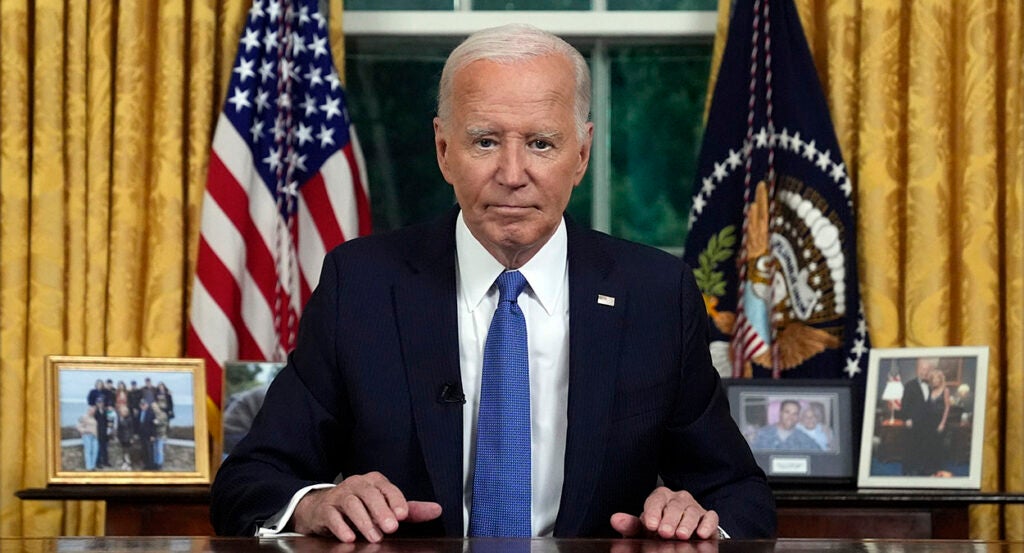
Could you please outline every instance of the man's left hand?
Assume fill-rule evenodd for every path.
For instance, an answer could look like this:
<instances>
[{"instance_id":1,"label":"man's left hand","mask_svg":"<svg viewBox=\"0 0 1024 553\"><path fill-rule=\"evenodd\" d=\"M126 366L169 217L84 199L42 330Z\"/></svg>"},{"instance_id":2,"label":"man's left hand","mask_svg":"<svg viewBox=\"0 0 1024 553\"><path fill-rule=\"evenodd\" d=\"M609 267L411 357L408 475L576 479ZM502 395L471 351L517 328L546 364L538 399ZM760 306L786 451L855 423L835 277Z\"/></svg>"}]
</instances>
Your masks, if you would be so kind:
<instances>
[{"instance_id":1,"label":"man's left hand","mask_svg":"<svg viewBox=\"0 0 1024 553\"><path fill-rule=\"evenodd\" d=\"M645 502L644 510L639 517L624 513L615 513L610 519L612 527L624 537L640 537L644 535L656 536L666 539L709 539L718 535L719 516L712 510L706 510L686 491L673 491L665 487L659 487L650 494Z\"/></svg>"}]
</instances>

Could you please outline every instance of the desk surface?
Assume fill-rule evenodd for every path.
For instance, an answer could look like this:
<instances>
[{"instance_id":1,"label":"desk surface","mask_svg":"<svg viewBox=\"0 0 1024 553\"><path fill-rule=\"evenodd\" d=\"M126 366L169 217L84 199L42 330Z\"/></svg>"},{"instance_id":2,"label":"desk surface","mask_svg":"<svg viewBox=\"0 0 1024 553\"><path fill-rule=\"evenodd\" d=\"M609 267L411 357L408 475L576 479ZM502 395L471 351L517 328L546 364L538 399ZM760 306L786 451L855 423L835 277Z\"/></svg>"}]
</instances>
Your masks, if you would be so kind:
<instances>
[{"instance_id":1,"label":"desk surface","mask_svg":"<svg viewBox=\"0 0 1024 553\"><path fill-rule=\"evenodd\" d=\"M779 507L826 505L834 507L843 506L883 506L900 507L924 505L1018 504L1024 503L1024 492L982 492L969 490L891 489L798 489L782 488L773 491ZM49 487L24 489L15 493L18 498L29 500L104 500L120 502L147 502L156 500L172 503L185 503L208 504L210 495L208 486L152 485L141 486L121 485L55 485Z\"/></svg>"},{"instance_id":2,"label":"desk surface","mask_svg":"<svg viewBox=\"0 0 1024 553\"><path fill-rule=\"evenodd\" d=\"M1000 542L941 540L784 540L770 541L726 540L718 542L672 542L649 540L582 540L532 539L441 539L431 540L391 539L378 544L359 543L344 544L331 540L309 537L264 539L246 538L168 537L144 538L16 538L0 539L0 549L5 553L30 553L97 551L129 552L174 551L246 552L256 550L268 553L468 553L729 553L744 552L785 553L789 552L926 553L1024 553L1024 542Z\"/></svg>"}]
</instances>

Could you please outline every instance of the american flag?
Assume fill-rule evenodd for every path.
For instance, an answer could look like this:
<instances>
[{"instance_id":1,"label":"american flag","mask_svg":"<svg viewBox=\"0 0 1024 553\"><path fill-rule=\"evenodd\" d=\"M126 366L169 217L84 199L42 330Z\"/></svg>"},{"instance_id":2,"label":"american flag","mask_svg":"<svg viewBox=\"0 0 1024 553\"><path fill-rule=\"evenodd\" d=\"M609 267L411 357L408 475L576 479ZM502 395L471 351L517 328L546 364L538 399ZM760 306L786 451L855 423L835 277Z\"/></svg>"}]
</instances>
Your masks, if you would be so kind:
<instances>
[{"instance_id":1,"label":"american flag","mask_svg":"<svg viewBox=\"0 0 1024 553\"><path fill-rule=\"evenodd\" d=\"M231 360L282 360L293 346L299 315L317 281L324 254L343 240L370 233L370 218L364 166L328 44L326 18L319 12L317 0L255 0L250 8L244 33L240 40L225 103L216 125L202 210L201 231L191 306L187 354L205 359L211 433L218 436L224 362Z\"/></svg>"}]
</instances>

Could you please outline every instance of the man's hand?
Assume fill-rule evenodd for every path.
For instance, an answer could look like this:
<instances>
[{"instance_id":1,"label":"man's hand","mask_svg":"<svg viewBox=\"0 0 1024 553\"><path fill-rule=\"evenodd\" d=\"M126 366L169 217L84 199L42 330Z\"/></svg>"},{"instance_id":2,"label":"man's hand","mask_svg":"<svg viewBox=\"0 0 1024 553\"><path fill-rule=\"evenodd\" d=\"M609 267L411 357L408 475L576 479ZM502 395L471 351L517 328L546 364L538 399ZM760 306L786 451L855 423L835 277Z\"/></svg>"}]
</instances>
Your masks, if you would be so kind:
<instances>
[{"instance_id":1,"label":"man's hand","mask_svg":"<svg viewBox=\"0 0 1024 553\"><path fill-rule=\"evenodd\" d=\"M402 492L384 476L376 471L368 474L348 477L335 487L312 491L302 498L294 510L293 525L297 533L327 536L334 536L342 542L352 543L361 535L370 542L379 542L385 534L393 533L399 528L399 522L422 522L432 520L441 515L441 506L433 502L406 501Z\"/></svg>"},{"instance_id":2,"label":"man's hand","mask_svg":"<svg viewBox=\"0 0 1024 553\"><path fill-rule=\"evenodd\" d=\"M686 491L675 492L665 487L659 487L651 493L645 502L644 510L639 517L624 513L615 513L610 520L612 527L624 537L637 537L647 534L667 539L687 540L692 538L707 539L718 536L719 517L716 512L706 510Z\"/></svg>"}]
</instances>

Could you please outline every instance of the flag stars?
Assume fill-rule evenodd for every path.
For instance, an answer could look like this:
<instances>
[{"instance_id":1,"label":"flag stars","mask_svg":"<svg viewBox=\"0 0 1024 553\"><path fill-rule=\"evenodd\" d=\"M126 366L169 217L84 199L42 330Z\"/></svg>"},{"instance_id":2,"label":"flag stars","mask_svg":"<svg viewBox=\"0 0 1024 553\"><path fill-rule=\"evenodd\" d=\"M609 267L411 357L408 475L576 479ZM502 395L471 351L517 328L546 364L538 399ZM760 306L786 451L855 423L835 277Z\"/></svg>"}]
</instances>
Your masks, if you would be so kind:
<instances>
[{"instance_id":1,"label":"flag stars","mask_svg":"<svg viewBox=\"0 0 1024 553\"><path fill-rule=\"evenodd\" d=\"M314 59L319 59L320 55L325 55L328 53L327 46L327 37L319 36L314 39L311 45L314 55Z\"/></svg>"},{"instance_id":2,"label":"flag stars","mask_svg":"<svg viewBox=\"0 0 1024 553\"><path fill-rule=\"evenodd\" d=\"M312 20L309 15L309 10L307 6L302 6L299 11L298 16L298 20L300 24L304 24L308 23Z\"/></svg>"},{"instance_id":3,"label":"flag stars","mask_svg":"<svg viewBox=\"0 0 1024 553\"><path fill-rule=\"evenodd\" d=\"M731 169L735 169L739 167L742 162L742 158L739 152L730 149L728 157L726 161Z\"/></svg>"},{"instance_id":4,"label":"flag stars","mask_svg":"<svg viewBox=\"0 0 1024 553\"><path fill-rule=\"evenodd\" d=\"M341 84L337 74L332 67L331 72L325 79L331 86L331 90L333 91L341 87Z\"/></svg>"},{"instance_id":5,"label":"flag stars","mask_svg":"<svg viewBox=\"0 0 1024 553\"><path fill-rule=\"evenodd\" d=\"M814 159L818 152L814 139L809 142L804 144L803 157L808 160L814 160Z\"/></svg>"},{"instance_id":6,"label":"flag stars","mask_svg":"<svg viewBox=\"0 0 1024 553\"><path fill-rule=\"evenodd\" d=\"M303 36L297 33L292 33L292 51L294 56L297 56L307 49Z\"/></svg>"},{"instance_id":7,"label":"flag stars","mask_svg":"<svg viewBox=\"0 0 1024 553\"><path fill-rule=\"evenodd\" d=\"M335 116L340 116L342 112L340 108L340 98L330 98L325 103L320 106L320 110L325 112L326 121L330 121Z\"/></svg>"},{"instance_id":8,"label":"flag stars","mask_svg":"<svg viewBox=\"0 0 1024 553\"><path fill-rule=\"evenodd\" d=\"M266 51L269 52L276 50L278 46L278 42L277 31L268 31L263 40L264 46Z\"/></svg>"},{"instance_id":9,"label":"flag stars","mask_svg":"<svg viewBox=\"0 0 1024 553\"><path fill-rule=\"evenodd\" d=\"M851 351L854 355L858 358L864 355L867 351L865 344L865 340L859 338L854 341L854 345Z\"/></svg>"},{"instance_id":10,"label":"flag stars","mask_svg":"<svg viewBox=\"0 0 1024 553\"><path fill-rule=\"evenodd\" d=\"M709 196L714 191L715 187L713 179L710 177L704 177L702 180L702 185L701 194Z\"/></svg>"},{"instance_id":11,"label":"flag stars","mask_svg":"<svg viewBox=\"0 0 1024 553\"><path fill-rule=\"evenodd\" d=\"M818 154L816 165L819 169L823 171L827 171L830 165L832 165L830 150L827 150L823 152Z\"/></svg>"},{"instance_id":12,"label":"flag stars","mask_svg":"<svg viewBox=\"0 0 1024 553\"><path fill-rule=\"evenodd\" d=\"M245 29L245 35L240 42L245 46L245 52L247 53L253 48L258 48L260 43L259 38L259 33L254 29Z\"/></svg>"},{"instance_id":13,"label":"flag stars","mask_svg":"<svg viewBox=\"0 0 1024 553\"><path fill-rule=\"evenodd\" d=\"M324 147L335 144L333 137L334 129L330 128L325 125L320 125L320 132L315 136L320 142L320 146Z\"/></svg>"},{"instance_id":14,"label":"flag stars","mask_svg":"<svg viewBox=\"0 0 1024 553\"><path fill-rule=\"evenodd\" d=\"M830 175L835 183L839 183L846 178L845 169L845 163L840 163L833 165Z\"/></svg>"},{"instance_id":15,"label":"flag stars","mask_svg":"<svg viewBox=\"0 0 1024 553\"><path fill-rule=\"evenodd\" d=\"M844 370L847 374L849 378L853 378L862 371L861 370L858 364L856 359L848 359Z\"/></svg>"},{"instance_id":16,"label":"flag stars","mask_svg":"<svg viewBox=\"0 0 1024 553\"><path fill-rule=\"evenodd\" d=\"M304 76L309 82L311 87L323 84L324 82L323 78L321 77L322 69L314 66L313 64L309 64L309 72Z\"/></svg>"},{"instance_id":17,"label":"flag stars","mask_svg":"<svg viewBox=\"0 0 1024 553\"><path fill-rule=\"evenodd\" d=\"M276 102L279 108L286 110L290 109L292 104L291 99L291 95L283 91L278 97Z\"/></svg>"},{"instance_id":18,"label":"flag stars","mask_svg":"<svg viewBox=\"0 0 1024 553\"><path fill-rule=\"evenodd\" d=\"M255 73L253 70L255 60L242 59L238 65L232 70L239 75L240 83L245 83L248 78L255 77Z\"/></svg>"},{"instance_id":19,"label":"flag stars","mask_svg":"<svg viewBox=\"0 0 1024 553\"><path fill-rule=\"evenodd\" d=\"M289 155L289 161L290 165L296 168L301 171L306 171L307 169L305 163L307 156L305 155L301 155L296 151L292 151Z\"/></svg>"},{"instance_id":20,"label":"flag stars","mask_svg":"<svg viewBox=\"0 0 1024 553\"><path fill-rule=\"evenodd\" d=\"M714 163L714 169L713 176L716 182L720 183L728 174L726 170L726 165L723 163Z\"/></svg>"},{"instance_id":21,"label":"flag stars","mask_svg":"<svg viewBox=\"0 0 1024 553\"><path fill-rule=\"evenodd\" d=\"M322 29L326 26L326 21L322 15L318 12L314 12L312 16L311 16L317 23L318 28Z\"/></svg>"},{"instance_id":22,"label":"flag stars","mask_svg":"<svg viewBox=\"0 0 1024 553\"><path fill-rule=\"evenodd\" d=\"M784 128L781 134L778 135L778 141L781 145L783 149L788 150L792 141L791 137L788 133L788 129Z\"/></svg>"},{"instance_id":23,"label":"flag stars","mask_svg":"<svg viewBox=\"0 0 1024 553\"><path fill-rule=\"evenodd\" d=\"M273 132L275 141L281 141L285 137L287 133L285 128L285 124L283 118L279 117L275 121Z\"/></svg>"},{"instance_id":24,"label":"flag stars","mask_svg":"<svg viewBox=\"0 0 1024 553\"><path fill-rule=\"evenodd\" d=\"M279 0L272 0L269 4L267 10L268 17L272 21L278 21L281 15L281 6Z\"/></svg>"},{"instance_id":25,"label":"flag stars","mask_svg":"<svg viewBox=\"0 0 1024 553\"><path fill-rule=\"evenodd\" d=\"M257 107L257 113L261 113L270 107L269 98L269 92L259 88L257 91L255 102Z\"/></svg>"},{"instance_id":26,"label":"flag stars","mask_svg":"<svg viewBox=\"0 0 1024 553\"><path fill-rule=\"evenodd\" d=\"M298 197L298 184L296 181L292 181L287 184L279 187L278 188L279 193L293 197Z\"/></svg>"},{"instance_id":27,"label":"flag stars","mask_svg":"<svg viewBox=\"0 0 1024 553\"><path fill-rule=\"evenodd\" d=\"M312 134L313 128L308 126L299 121L298 128L295 133L295 137L299 142L300 147L313 140Z\"/></svg>"},{"instance_id":28,"label":"flag stars","mask_svg":"<svg viewBox=\"0 0 1024 553\"><path fill-rule=\"evenodd\" d=\"M316 113L317 111L316 99L308 94L305 94L305 100L298 105L304 110L304 115L308 117Z\"/></svg>"},{"instance_id":29,"label":"flag stars","mask_svg":"<svg viewBox=\"0 0 1024 553\"><path fill-rule=\"evenodd\" d=\"M796 132L791 138L791 151L799 154L804 144L801 139L799 132Z\"/></svg>"},{"instance_id":30,"label":"flag stars","mask_svg":"<svg viewBox=\"0 0 1024 553\"><path fill-rule=\"evenodd\" d=\"M260 120L254 120L250 130L251 135L254 142L258 142L263 136L263 129L264 123Z\"/></svg>"},{"instance_id":31,"label":"flag stars","mask_svg":"<svg viewBox=\"0 0 1024 553\"><path fill-rule=\"evenodd\" d=\"M279 63L280 64L279 68L281 76L287 76L293 72L293 62L286 59L281 59Z\"/></svg>"},{"instance_id":32,"label":"flag stars","mask_svg":"<svg viewBox=\"0 0 1024 553\"><path fill-rule=\"evenodd\" d=\"M261 160L268 165L271 171L277 171L281 166L281 151L280 147L269 149L268 156Z\"/></svg>"},{"instance_id":33,"label":"flag stars","mask_svg":"<svg viewBox=\"0 0 1024 553\"><path fill-rule=\"evenodd\" d=\"M693 210L698 214L702 213L703 209L706 205L706 201L702 195L698 195L694 198L693 205Z\"/></svg>"},{"instance_id":34,"label":"flag stars","mask_svg":"<svg viewBox=\"0 0 1024 553\"><path fill-rule=\"evenodd\" d=\"M851 197L852 193L852 184L851 180L847 177L840 186L843 192L847 198ZM852 203L850 203L850 204L852 208Z\"/></svg>"},{"instance_id":35,"label":"flag stars","mask_svg":"<svg viewBox=\"0 0 1024 553\"><path fill-rule=\"evenodd\" d=\"M249 13L253 20L259 19L265 15L265 13L263 10L263 0L254 0L252 6L249 11Z\"/></svg>"},{"instance_id":36,"label":"flag stars","mask_svg":"<svg viewBox=\"0 0 1024 553\"><path fill-rule=\"evenodd\" d=\"M272 80L275 76L274 62L270 60L265 60L261 65L259 72L261 79L261 83L266 83L268 80Z\"/></svg>"},{"instance_id":37,"label":"flag stars","mask_svg":"<svg viewBox=\"0 0 1024 553\"><path fill-rule=\"evenodd\" d=\"M766 129L763 126L754 137L757 148L765 148L768 144L768 134Z\"/></svg>"},{"instance_id":38,"label":"flag stars","mask_svg":"<svg viewBox=\"0 0 1024 553\"><path fill-rule=\"evenodd\" d=\"M244 108L252 107L248 97L249 95L248 89L247 91L235 86L233 96L227 101L235 106L235 112L237 113Z\"/></svg>"}]
</instances>

